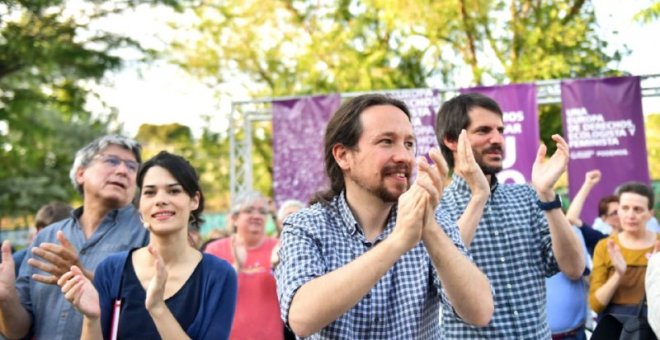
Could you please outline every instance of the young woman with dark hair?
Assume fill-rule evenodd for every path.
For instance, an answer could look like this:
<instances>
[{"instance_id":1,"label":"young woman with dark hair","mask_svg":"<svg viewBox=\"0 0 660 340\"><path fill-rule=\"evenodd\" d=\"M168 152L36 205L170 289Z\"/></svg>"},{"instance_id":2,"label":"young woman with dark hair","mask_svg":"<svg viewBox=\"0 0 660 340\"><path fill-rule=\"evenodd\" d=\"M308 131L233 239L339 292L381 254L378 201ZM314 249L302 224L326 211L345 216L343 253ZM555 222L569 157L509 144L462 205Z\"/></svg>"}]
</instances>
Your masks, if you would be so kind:
<instances>
[{"instance_id":1,"label":"young woman with dark hair","mask_svg":"<svg viewBox=\"0 0 660 340\"><path fill-rule=\"evenodd\" d=\"M144 225L150 232L149 246L110 256L97 267L93 283L84 277L78 268L74 267L58 281L66 298L84 315L82 339L147 338L178 339L228 339L235 308L237 283L236 274L232 267L225 261L199 251L189 245L187 235L189 224L200 223L204 200L196 172L184 158L163 151L143 164L137 176L137 183L140 191L139 209Z\"/></svg>"}]
</instances>

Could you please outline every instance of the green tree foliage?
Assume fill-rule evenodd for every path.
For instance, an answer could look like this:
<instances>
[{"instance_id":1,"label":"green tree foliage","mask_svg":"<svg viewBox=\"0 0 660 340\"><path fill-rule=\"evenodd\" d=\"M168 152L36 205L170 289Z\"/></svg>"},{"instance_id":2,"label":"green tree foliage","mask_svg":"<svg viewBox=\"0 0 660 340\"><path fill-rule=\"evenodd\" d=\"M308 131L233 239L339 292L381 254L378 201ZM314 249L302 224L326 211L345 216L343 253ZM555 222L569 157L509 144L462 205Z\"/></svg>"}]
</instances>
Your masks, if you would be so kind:
<instances>
[{"instance_id":1,"label":"green tree foliage","mask_svg":"<svg viewBox=\"0 0 660 340\"><path fill-rule=\"evenodd\" d=\"M649 23L656 20L660 17L660 2L655 1L647 8L646 8L635 15L635 19L638 21L645 23Z\"/></svg>"},{"instance_id":2,"label":"green tree foliage","mask_svg":"<svg viewBox=\"0 0 660 340\"><path fill-rule=\"evenodd\" d=\"M200 20L198 27L199 39L191 43L188 39L174 45L185 54L180 63L190 71L206 79L215 78L218 82L235 81L243 74L249 78L244 85L254 95L280 96L285 95L396 88L424 87L426 79L430 74L422 65L422 54L418 50L402 47L392 29L382 23L377 9L361 10L356 14L351 11L351 2L321 3L306 1L291 1L267 0L263 1L210 1L192 8Z\"/></svg>"},{"instance_id":3,"label":"green tree foliage","mask_svg":"<svg viewBox=\"0 0 660 340\"><path fill-rule=\"evenodd\" d=\"M93 24L99 20L144 3L152 4L161 3L176 5L173 0L108 2L51 0L32 0L28 1L0 0L0 216L20 216L33 213L43 204L53 200L70 201L78 197L68 180L68 172L76 150L97 136L118 130L122 127L116 123L116 114L112 108L105 107L106 113L100 117L92 115L87 104L94 95L91 85L101 80L107 71L120 68L122 61L115 52L127 48L143 52L146 58L151 52L141 48L140 44L130 38L101 30Z\"/></svg>"},{"instance_id":4,"label":"green tree foliage","mask_svg":"<svg viewBox=\"0 0 660 340\"><path fill-rule=\"evenodd\" d=\"M516 82L617 74L607 66L621 58L623 51L607 52L607 42L598 35L594 12L591 2L580 0L531 1L527 0L441 0L431 1L387 0L337 1L333 2L301 0L214 0L194 3L189 9L199 20L194 26L195 34L173 44L179 56L178 63L190 72L211 83L239 83L254 97L426 87L450 87L467 84L464 79L467 69L471 85ZM553 149L549 135L562 132L558 106L541 107L542 139ZM272 140L267 137L254 142L257 152L265 150ZM255 163L255 172L265 172Z\"/></svg>"},{"instance_id":5,"label":"green tree foliage","mask_svg":"<svg viewBox=\"0 0 660 340\"><path fill-rule=\"evenodd\" d=\"M185 54L180 63L192 72L206 78L215 77L220 82L230 80L235 81L238 74L249 76L246 85L256 95L282 95L421 87L429 86L431 81L440 77L444 86L456 86L459 73L466 67L470 68L473 84L482 84L486 76L497 82L516 82L612 74L607 65L622 56L617 52L610 55L606 52L607 42L598 37L594 12L590 2L561 0L556 1L490 0L431 1L379 0L324 2L279 0L236 1L207 1L192 8L199 19L197 40L180 42L174 46Z\"/></svg>"},{"instance_id":6,"label":"green tree foliage","mask_svg":"<svg viewBox=\"0 0 660 340\"><path fill-rule=\"evenodd\" d=\"M226 211L229 207L229 181L230 175L228 155L229 155L229 139L226 133L222 133L214 132L207 128L204 128L201 136L196 142L196 146L195 156L193 164L199 172L201 177L200 179L205 193L206 201L206 211L211 212L216 211ZM210 121L211 117L206 117L206 121Z\"/></svg>"},{"instance_id":7,"label":"green tree foliage","mask_svg":"<svg viewBox=\"0 0 660 340\"><path fill-rule=\"evenodd\" d=\"M145 158L153 155L150 151L146 151L151 149L151 145L157 145L160 147L174 147L178 148L185 147L189 147L192 143L193 136L190 127L176 123L171 124L160 125L144 124L140 126L136 137L143 145L145 149ZM161 150L156 150L156 153Z\"/></svg>"},{"instance_id":8,"label":"green tree foliage","mask_svg":"<svg viewBox=\"0 0 660 340\"><path fill-rule=\"evenodd\" d=\"M229 153L229 141L227 135L214 132L209 129L207 123L200 137L194 138L189 127L175 123L160 125L144 124L139 127L138 133L135 137L143 146L143 155L145 160L164 150L180 155L189 160L200 176L200 182L205 194L206 203L206 211L219 211L228 209L229 205L229 163L226 158ZM210 117L205 117L206 121L210 123Z\"/></svg>"},{"instance_id":9,"label":"green tree foliage","mask_svg":"<svg viewBox=\"0 0 660 340\"><path fill-rule=\"evenodd\" d=\"M273 197L273 152L272 145L273 141L272 130L272 126L271 122L262 122L264 121L254 123L255 132L252 137L252 141L253 149L252 153L253 171L253 180L255 189L270 197Z\"/></svg>"},{"instance_id":10,"label":"green tree foliage","mask_svg":"<svg viewBox=\"0 0 660 340\"><path fill-rule=\"evenodd\" d=\"M645 127L646 143L650 173L652 179L656 180L660 180L660 113L645 116Z\"/></svg>"},{"instance_id":11,"label":"green tree foliage","mask_svg":"<svg viewBox=\"0 0 660 340\"><path fill-rule=\"evenodd\" d=\"M539 106L539 126L544 127L540 129L540 139L547 147L547 154L552 155L556 150L556 144L551 138L552 135L557 134L563 135L561 112L561 106L558 104L552 104L550 105L543 105Z\"/></svg>"},{"instance_id":12,"label":"green tree foliage","mask_svg":"<svg viewBox=\"0 0 660 340\"><path fill-rule=\"evenodd\" d=\"M148 124L141 125L135 138L143 145L143 158L147 159L164 150L180 155L189 160L200 176L200 181L205 194L206 202L206 210L210 212L219 211L226 211L229 207L229 138L226 132L221 133L215 132L208 128L212 117L204 117L207 123L203 129L200 137L193 136L189 127L178 123L160 125ZM252 128L253 133L251 137L253 147L252 160L254 168L253 176L255 189L267 195L272 195L272 133L271 122L258 121L253 123ZM245 138L244 131L240 130L235 133L238 140Z\"/></svg>"}]
</instances>

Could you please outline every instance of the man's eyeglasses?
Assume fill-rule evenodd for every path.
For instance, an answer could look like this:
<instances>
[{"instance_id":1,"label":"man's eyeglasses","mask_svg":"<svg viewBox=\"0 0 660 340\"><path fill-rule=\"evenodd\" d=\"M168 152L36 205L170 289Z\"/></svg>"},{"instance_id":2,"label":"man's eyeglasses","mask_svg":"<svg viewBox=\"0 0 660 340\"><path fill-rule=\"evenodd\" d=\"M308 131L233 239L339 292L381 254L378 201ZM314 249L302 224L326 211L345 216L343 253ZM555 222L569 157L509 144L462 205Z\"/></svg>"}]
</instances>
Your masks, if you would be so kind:
<instances>
[{"instance_id":1,"label":"man's eyeglasses","mask_svg":"<svg viewBox=\"0 0 660 340\"><path fill-rule=\"evenodd\" d=\"M263 207L259 208L251 206L249 207L245 207L239 211L248 214L250 214L257 213L261 215L268 215L269 212L267 208Z\"/></svg>"},{"instance_id":2,"label":"man's eyeglasses","mask_svg":"<svg viewBox=\"0 0 660 340\"><path fill-rule=\"evenodd\" d=\"M136 173L139 167L139 163L133 160L122 159L114 155L101 155L94 156L94 158L100 160L103 165L110 168L115 168L119 166L123 162L128 170L132 173Z\"/></svg>"}]
</instances>

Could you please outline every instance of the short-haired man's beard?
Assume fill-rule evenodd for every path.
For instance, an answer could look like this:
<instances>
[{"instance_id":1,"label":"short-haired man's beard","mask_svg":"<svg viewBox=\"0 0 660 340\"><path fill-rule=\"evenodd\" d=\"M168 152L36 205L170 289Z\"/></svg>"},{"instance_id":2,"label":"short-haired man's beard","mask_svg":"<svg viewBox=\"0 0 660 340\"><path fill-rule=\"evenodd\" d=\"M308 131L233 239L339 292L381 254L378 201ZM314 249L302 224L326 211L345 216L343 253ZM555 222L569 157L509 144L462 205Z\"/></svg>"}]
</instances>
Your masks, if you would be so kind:
<instances>
[{"instance_id":1,"label":"short-haired man's beard","mask_svg":"<svg viewBox=\"0 0 660 340\"><path fill-rule=\"evenodd\" d=\"M487 165L483 160L483 155L488 153L492 151L499 151L502 153L502 157L504 157L504 153L502 147L499 145L492 145L492 146L484 150L480 153L473 149L473 154L475 155L475 159L477 163L485 175L495 175L501 171L502 167L501 162L499 165L493 166Z\"/></svg>"},{"instance_id":2,"label":"short-haired man's beard","mask_svg":"<svg viewBox=\"0 0 660 340\"><path fill-rule=\"evenodd\" d=\"M490 166L483 164L479 164L481 169L485 175L495 175L501 171L502 170L502 166Z\"/></svg>"}]
</instances>

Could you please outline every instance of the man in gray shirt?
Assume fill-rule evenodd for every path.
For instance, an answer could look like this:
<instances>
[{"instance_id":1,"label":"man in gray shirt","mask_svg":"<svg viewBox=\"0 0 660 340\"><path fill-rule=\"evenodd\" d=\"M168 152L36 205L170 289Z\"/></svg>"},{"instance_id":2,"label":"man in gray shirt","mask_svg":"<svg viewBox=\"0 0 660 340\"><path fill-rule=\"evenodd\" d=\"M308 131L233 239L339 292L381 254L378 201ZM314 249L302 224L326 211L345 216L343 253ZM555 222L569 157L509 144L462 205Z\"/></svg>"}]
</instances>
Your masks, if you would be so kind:
<instances>
[{"instance_id":1,"label":"man in gray shirt","mask_svg":"<svg viewBox=\"0 0 660 340\"><path fill-rule=\"evenodd\" d=\"M136 174L141 160L140 156L141 146L135 141L121 136L104 136L94 141L77 152L70 174L71 181L83 198L83 206L73 211L71 217L51 225L39 233L33 242L16 278L8 240L2 244L2 263L0 267L0 332L7 338L20 338L32 335L37 339L79 339L83 317L65 300L56 283L59 277L68 271L73 264L81 267L89 278L93 278L95 268L104 258L113 253L147 245L149 233L143 228L137 211L131 203L136 191Z\"/></svg>"}]
</instances>

